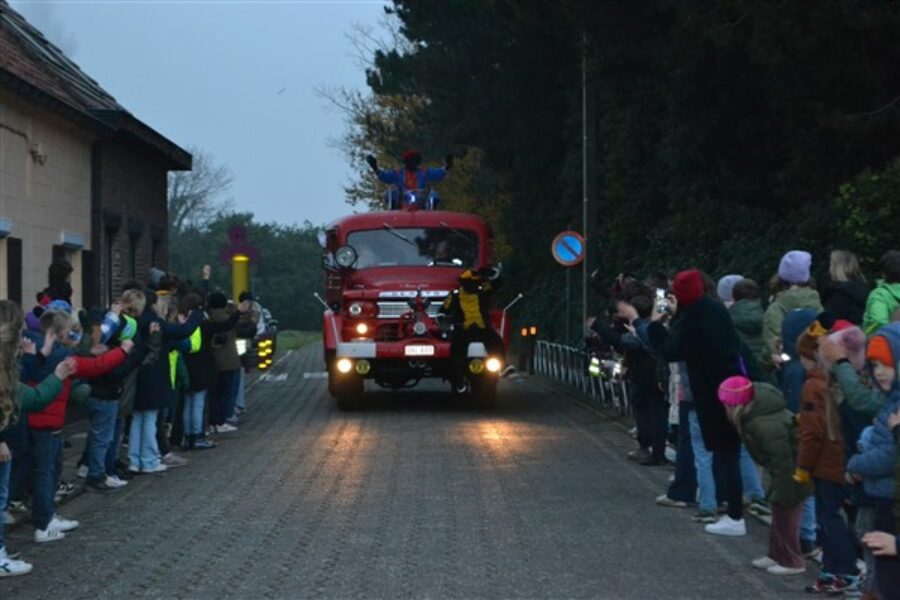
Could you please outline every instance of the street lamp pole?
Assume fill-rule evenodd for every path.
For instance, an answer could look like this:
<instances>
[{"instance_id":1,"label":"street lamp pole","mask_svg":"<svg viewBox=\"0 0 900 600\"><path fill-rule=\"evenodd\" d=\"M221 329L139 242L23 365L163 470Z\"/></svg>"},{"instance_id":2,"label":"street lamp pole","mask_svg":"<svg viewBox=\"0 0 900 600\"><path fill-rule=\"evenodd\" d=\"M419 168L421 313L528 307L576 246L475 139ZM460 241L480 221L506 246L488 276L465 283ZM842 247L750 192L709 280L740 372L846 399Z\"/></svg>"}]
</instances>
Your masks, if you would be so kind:
<instances>
[{"instance_id":1,"label":"street lamp pole","mask_svg":"<svg viewBox=\"0 0 900 600\"><path fill-rule=\"evenodd\" d=\"M589 236L588 217L588 176L587 153L588 147L587 110L587 96L586 33L583 32L582 39L582 141L583 175L582 179L583 203L583 237L585 241L584 258L582 265L582 325L587 322L588 276L588 263L591 241Z\"/></svg>"}]
</instances>

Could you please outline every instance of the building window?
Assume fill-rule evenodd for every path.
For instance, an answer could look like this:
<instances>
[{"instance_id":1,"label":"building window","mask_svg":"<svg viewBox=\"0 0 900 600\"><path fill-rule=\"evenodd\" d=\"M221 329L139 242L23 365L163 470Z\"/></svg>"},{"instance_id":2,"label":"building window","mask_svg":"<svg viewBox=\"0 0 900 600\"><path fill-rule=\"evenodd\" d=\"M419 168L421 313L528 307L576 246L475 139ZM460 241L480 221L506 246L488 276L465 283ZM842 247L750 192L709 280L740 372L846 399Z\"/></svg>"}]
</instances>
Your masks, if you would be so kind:
<instances>
[{"instance_id":1,"label":"building window","mask_svg":"<svg viewBox=\"0 0 900 600\"><path fill-rule=\"evenodd\" d=\"M129 235L129 276L131 279L135 279L137 274L137 257L139 236L133 235Z\"/></svg>"},{"instance_id":2,"label":"building window","mask_svg":"<svg viewBox=\"0 0 900 600\"><path fill-rule=\"evenodd\" d=\"M62 260L68 260L68 252L67 248L61 245L54 245L52 248L52 261L54 262Z\"/></svg>"},{"instance_id":3,"label":"building window","mask_svg":"<svg viewBox=\"0 0 900 600\"><path fill-rule=\"evenodd\" d=\"M159 250L160 246L160 240L154 237L151 241L151 267L158 267Z\"/></svg>"},{"instance_id":4,"label":"building window","mask_svg":"<svg viewBox=\"0 0 900 600\"><path fill-rule=\"evenodd\" d=\"M113 250L115 241L116 233L115 229L105 229L105 242L103 250L105 254L105 277L107 297L107 304L112 304L115 295L114 284L114 252Z\"/></svg>"},{"instance_id":5,"label":"building window","mask_svg":"<svg viewBox=\"0 0 900 600\"><path fill-rule=\"evenodd\" d=\"M98 288L99 280L98 274L96 271L94 252L86 250L80 251L81 267L82 305L86 308L90 308L98 305L99 292Z\"/></svg>"},{"instance_id":6,"label":"building window","mask_svg":"<svg viewBox=\"0 0 900 600\"><path fill-rule=\"evenodd\" d=\"M16 302L21 305L22 301L22 240L17 238L6 237L7 283L7 293L8 299Z\"/></svg>"}]
</instances>

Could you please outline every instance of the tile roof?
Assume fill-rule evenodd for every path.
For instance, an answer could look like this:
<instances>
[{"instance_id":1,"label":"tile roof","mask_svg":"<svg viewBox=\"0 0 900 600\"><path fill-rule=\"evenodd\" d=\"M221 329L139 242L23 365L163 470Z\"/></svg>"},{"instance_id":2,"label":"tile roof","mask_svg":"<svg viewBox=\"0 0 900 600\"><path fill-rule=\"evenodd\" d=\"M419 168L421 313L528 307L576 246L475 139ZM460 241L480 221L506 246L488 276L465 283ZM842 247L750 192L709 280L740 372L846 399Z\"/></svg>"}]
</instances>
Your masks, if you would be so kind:
<instances>
[{"instance_id":1,"label":"tile roof","mask_svg":"<svg viewBox=\"0 0 900 600\"><path fill-rule=\"evenodd\" d=\"M88 76L56 46L46 39L40 31L29 23L4 0L0 0L0 67L71 106L84 110L98 109L126 111L121 105L95 81Z\"/></svg>"},{"instance_id":2,"label":"tile roof","mask_svg":"<svg viewBox=\"0 0 900 600\"><path fill-rule=\"evenodd\" d=\"M31 97L39 96L43 104L90 127L117 133L150 148L162 157L170 169L190 169L191 162L190 154L136 118L95 81L82 71L63 51L53 44L36 28L26 21L23 16L11 8L6 0L0 0L0 86L6 85Z\"/></svg>"}]
</instances>

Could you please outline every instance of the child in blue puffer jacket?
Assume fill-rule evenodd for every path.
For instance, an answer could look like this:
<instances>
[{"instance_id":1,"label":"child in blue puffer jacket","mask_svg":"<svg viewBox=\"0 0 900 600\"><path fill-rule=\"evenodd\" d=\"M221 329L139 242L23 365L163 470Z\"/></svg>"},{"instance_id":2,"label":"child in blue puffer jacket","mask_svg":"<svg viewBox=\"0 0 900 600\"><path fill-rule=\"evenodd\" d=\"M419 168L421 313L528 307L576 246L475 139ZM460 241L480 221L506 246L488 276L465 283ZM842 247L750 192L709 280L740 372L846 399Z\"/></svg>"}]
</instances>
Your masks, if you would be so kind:
<instances>
[{"instance_id":1,"label":"child in blue puffer jacket","mask_svg":"<svg viewBox=\"0 0 900 600\"><path fill-rule=\"evenodd\" d=\"M848 480L862 481L866 494L875 500L874 530L896 535L897 531L893 513L893 506L895 491L894 471L896 456L896 444L888 422L891 414L900 410L900 381L897 377L898 363L900 356L900 322L881 328L869 342L866 354L873 380L878 389L875 393L882 396L883 404L876 417L871 432L863 436L861 452L851 457L847 465ZM875 584L882 599L897 598L900 591L900 564L895 557L876 557Z\"/></svg>"}]
</instances>

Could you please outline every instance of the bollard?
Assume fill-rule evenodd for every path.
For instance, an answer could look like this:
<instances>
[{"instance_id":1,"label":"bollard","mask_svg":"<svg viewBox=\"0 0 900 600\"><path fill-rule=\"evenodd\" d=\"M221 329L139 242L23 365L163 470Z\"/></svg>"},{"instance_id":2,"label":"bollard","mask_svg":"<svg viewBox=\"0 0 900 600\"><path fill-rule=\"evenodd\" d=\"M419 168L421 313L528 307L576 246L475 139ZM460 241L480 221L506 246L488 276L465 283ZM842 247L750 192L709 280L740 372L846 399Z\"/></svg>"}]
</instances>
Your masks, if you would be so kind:
<instances>
[{"instance_id":1,"label":"bollard","mask_svg":"<svg viewBox=\"0 0 900 600\"><path fill-rule=\"evenodd\" d=\"M517 370L520 374L525 372L528 358L528 348L529 344L528 339L528 327L522 327L520 334L520 341L517 359Z\"/></svg>"},{"instance_id":2,"label":"bollard","mask_svg":"<svg viewBox=\"0 0 900 600\"><path fill-rule=\"evenodd\" d=\"M527 348L528 348L527 355L527 368L529 375L535 375L535 356L537 337L537 327L531 326L529 329L529 334Z\"/></svg>"},{"instance_id":3,"label":"bollard","mask_svg":"<svg viewBox=\"0 0 900 600\"><path fill-rule=\"evenodd\" d=\"M241 254L236 254L232 256L232 288L233 302L238 303L240 294L244 292L250 291L249 271L250 259L247 255Z\"/></svg>"}]
</instances>

